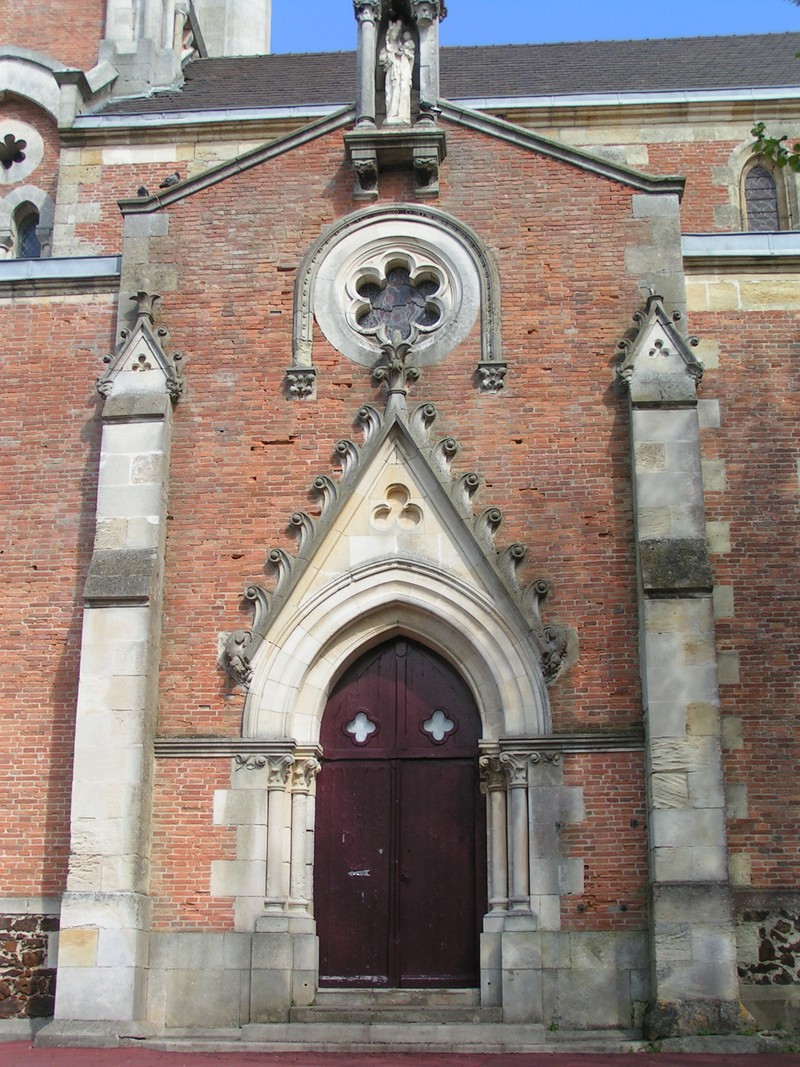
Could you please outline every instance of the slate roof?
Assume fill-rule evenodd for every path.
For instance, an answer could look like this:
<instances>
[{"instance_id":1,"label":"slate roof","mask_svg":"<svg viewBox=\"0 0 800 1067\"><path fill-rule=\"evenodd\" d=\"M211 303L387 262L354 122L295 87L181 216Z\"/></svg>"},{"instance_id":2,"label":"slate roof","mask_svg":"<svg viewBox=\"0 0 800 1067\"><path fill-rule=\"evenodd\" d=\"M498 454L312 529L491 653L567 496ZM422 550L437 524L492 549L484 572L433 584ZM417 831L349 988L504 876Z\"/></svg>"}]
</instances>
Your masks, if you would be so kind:
<instances>
[{"instance_id":1,"label":"slate roof","mask_svg":"<svg viewBox=\"0 0 800 1067\"><path fill-rule=\"evenodd\" d=\"M780 87L800 84L800 33L498 46L446 47L441 50L441 95L448 100L526 96ZM116 101L104 107L102 114L141 114L165 112L350 104L355 98L355 52L334 52L203 59L194 61L185 69L185 83L180 89L158 92L149 97Z\"/></svg>"}]
</instances>

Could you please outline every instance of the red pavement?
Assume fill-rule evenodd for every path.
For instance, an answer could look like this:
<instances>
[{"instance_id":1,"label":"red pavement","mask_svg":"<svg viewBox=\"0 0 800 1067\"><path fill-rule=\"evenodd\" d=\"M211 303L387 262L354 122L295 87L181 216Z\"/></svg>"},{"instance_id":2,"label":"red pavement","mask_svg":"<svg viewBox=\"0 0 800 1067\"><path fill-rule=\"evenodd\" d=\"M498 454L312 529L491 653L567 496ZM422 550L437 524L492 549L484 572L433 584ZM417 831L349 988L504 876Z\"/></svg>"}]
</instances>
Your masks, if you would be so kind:
<instances>
[{"instance_id":1,"label":"red pavement","mask_svg":"<svg viewBox=\"0 0 800 1067\"><path fill-rule=\"evenodd\" d=\"M160 1052L143 1048L120 1048L116 1049L36 1048L28 1042L0 1043L0 1067L141 1067L294 1067L635 1067L637 1061L643 1067L794 1067L800 1067L800 1054L709 1055L660 1052L652 1057L644 1052L612 1055L563 1053L465 1054L461 1055L403 1053L387 1054L309 1053L270 1053L246 1051L227 1053Z\"/></svg>"}]
</instances>

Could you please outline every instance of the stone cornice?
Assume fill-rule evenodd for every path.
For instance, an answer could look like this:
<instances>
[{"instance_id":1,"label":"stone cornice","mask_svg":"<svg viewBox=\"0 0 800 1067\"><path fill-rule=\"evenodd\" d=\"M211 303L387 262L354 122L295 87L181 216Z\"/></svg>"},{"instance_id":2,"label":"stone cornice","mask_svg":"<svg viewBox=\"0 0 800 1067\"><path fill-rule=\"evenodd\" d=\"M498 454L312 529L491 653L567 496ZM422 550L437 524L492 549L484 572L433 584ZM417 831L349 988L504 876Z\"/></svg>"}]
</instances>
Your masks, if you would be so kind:
<instances>
[{"instance_id":1,"label":"stone cornice","mask_svg":"<svg viewBox=\"0 0 800 1067\"><path fill-rule=\"evenodd\" d=\"M203 759L220 758L234 758L238 756L260 755L267 756L271 755L282 756L295 751L297 747L293 739L270 740L262 738L212 737L170 737L162 736L156 738L154 742L155 755L159 758L199 758ZM317 754L318 750L314 747L313 754ZM305 746L303 752L311 751Z\"/></svg>"},{"instance_id":2,"label":"stone cornice","mask_svg":"<svg viewBox=\"0 0 800 1067\"><path fill-rule=\"evenodd\" d=\"M354 117L354 110L350 107L307 125L288 136L260 147L214 167L192 178L182 181L171 187L149 196L122 200L118 202L123 215L147 214L160 210L227 179L277 157L316 139L351 124Z\"/></svg>"},{"instance_id":3,"label":"stone cornice","mask_svg":"<svg viewBox=\"0 0 800 1067\"><path fill-rule=\"evenodd\" d=\"M542 136L505 121L442 100L440 102L442 119L549 157L603 177L634 188L642 192L670 194L682 197L686 180L679 176L651 176L628 167L609 162L589 152L569 146Z\"/></svg>"},{"instance_id":4,"label":"stone cornice","mask_svg":"<svg viewBox=\"0 0 800 1067\"><path fill-rule=\"evenodd\" d=\"M39 296L72 293L103 292L117 292L119 287L121 256L98 256L91 257L50 258L0 261L0 299L7 296Z\"/></svg>"},{"instance_id":5,"label":"stone cornice","mask_svg":"<svg viewBox=\"0 0 800 1067\"><path fill-rule=\"evenodd\" d=\"M765 120L794 120L800 88L786 88L741 93L720 91L716 93L585 94L524 97L469 98L450 101L453 105L495 117L521 127L566 126L572 127L608 123L621 126L673 123L728 122L752 124L754 101ZM64 145L135 143L159 143L180 140L182 132L190 127L192 139L228 139L234 137L274 139L286 136L309 122L335 114L342 109L341 101L324 104L154 112L138 114L85 114L77 117L73 126L60 132Z\"/></svg>"},{"instance_id":6,"label":"stone cornice","mask_svg":"<svg viewBox=\"0 0 800 1067\"><path fill-rule=\"evenodd\" d=\"M592 733L560 733L530 738L504 738L497 742L481 743L481 752L486 755L511 750L522 753L549 752L569 753L623 751L644 751L644 734L640 728L627 731ZM217 737L172 737L162 736L155 739L154 746L156 758L198 758L202 759L231 758L252 754L257 755L284 754L295 746L292 740L271 740L255 738Z\"/></svg>"},{"instance_id":7,"label":"stone cornice","mask_svg":"<svg viewBox=\"0 0 800 1067\"><path fill-rule=\"evenodd\" d=\"M627 730L597 732L580 732L556 733L536 737L512 738L501 738L496 742L480 742L481 753L488 754L510 751L521 753L555 752L568 753L621 751L628 750L643 751L645 746L644 732L640 727Z\"/></svg>"}]
</instances>

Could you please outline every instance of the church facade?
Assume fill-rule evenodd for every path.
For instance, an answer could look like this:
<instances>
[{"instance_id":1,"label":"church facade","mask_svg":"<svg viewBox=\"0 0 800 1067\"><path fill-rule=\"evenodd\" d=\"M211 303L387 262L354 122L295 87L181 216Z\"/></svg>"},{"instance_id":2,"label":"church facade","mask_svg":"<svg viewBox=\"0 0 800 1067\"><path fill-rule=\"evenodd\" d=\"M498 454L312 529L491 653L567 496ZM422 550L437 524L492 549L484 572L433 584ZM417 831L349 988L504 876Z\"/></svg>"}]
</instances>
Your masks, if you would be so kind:
<instances>
[{"instance_id":1,"label":"church facade","mask_svg":"<svg viewBox=\"0 0 800 1067\"><path fill-rule=\"evenodd\" d=\"M440 47L441 0L355 0L354 53L269 56L269 3L117 0L75 3L59 28L15 0L0 17L0 314L4 319L2 747L0 1019L48 1018L51 1040L320 1021L374 998L456 1012L496 1025L674 1035L797 1027L800 973L797 805L796 558L800 464L796 420L800 248L797 177L752 153L754 123L793 133L800 91L791 69L799 35L461 49Z\"/></svg>"}]
</instances>

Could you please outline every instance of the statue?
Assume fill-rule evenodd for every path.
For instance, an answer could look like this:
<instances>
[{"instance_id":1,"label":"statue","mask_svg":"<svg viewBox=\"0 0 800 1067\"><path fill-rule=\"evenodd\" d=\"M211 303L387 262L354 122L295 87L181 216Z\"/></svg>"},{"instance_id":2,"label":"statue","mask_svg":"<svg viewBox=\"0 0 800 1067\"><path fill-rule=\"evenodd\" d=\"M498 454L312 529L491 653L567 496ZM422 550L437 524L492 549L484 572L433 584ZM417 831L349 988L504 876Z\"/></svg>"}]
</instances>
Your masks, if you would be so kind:
<instances>
[{"instance_id":1,"label":"statue","mask_svg":"<svg viewBox=\"0 0 800 1067\"><path fill-rule=\"evenodd\" d=\"M411 125L411 93L415 51L415 45L411 32L403 27L402 20L390 20L387 29L385 43L379 54L379 62L385 71L386 125Z\"/></svg>"}]
</instances>

